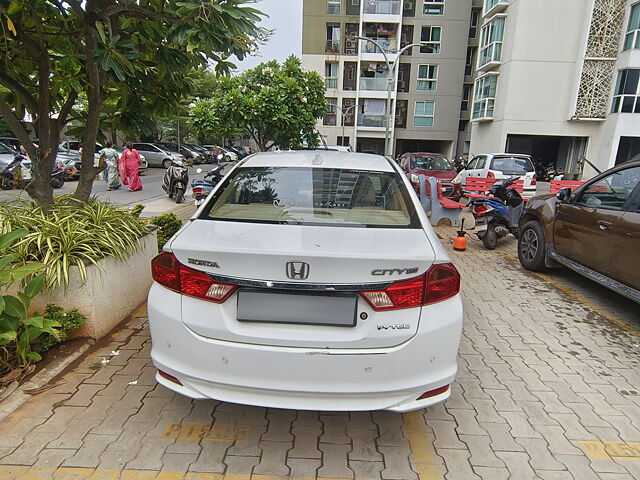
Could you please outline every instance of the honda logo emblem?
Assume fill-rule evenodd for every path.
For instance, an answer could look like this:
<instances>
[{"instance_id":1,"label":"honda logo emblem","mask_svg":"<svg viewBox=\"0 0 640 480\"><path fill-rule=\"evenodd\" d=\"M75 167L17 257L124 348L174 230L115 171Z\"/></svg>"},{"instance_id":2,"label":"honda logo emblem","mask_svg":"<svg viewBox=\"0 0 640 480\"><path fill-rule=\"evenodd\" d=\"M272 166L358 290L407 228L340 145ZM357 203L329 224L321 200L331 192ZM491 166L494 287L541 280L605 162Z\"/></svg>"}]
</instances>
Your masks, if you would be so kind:
<instances>
[{"instance_id":1,"label":"honda logo emblem","mask_svg":"<svg viewBox=\"0 0 640 480\"><path fill-rule=\"evenodd\" d=\"M286 267L286 272L289 279L294 279L304 280L308 278L310 268L309 264L302 262L287 262Z\"/></svg>"}]
</instances>

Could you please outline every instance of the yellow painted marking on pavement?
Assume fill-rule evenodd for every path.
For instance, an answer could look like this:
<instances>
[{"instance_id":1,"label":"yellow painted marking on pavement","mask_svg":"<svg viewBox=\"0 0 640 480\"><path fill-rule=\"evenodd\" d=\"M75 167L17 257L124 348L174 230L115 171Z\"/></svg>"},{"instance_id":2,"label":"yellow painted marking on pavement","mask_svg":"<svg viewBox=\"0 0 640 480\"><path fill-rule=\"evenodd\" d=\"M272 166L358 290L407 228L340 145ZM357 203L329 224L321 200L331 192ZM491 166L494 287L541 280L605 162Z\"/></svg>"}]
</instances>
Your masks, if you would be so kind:
<instances>
[{"instance_id":1,"label":"yellow painted marking on pavement","mask_svg":"<svg viewBox=\"0 0 640 480\"><path fill-rule=\"evenodd\" d=\"M425 480L442 479L443 475L432 444L429 440L428 435L424 420L419 410L402 414L411 450L419 480Z\"/></svg>"},{"instance_id":2,"label":"yellow painted marking on pavement","mask_svg":"<svg viewBox=\"0 0 640 480\"><path fill-rule=\"evenodd\" d=\"M611 442L589 441L577 441L578 444L588 458L592 460L605 460L628 461L640 461L640 442Z\"/></svg>"},{"instance_id":3,"label":"yellow painted marking on pavement","mask_svg":"<svg viewBox=\"0 0 640 480\"><path fill-rule=\"evenodd\" d=\"M63 467L55 469L36 468L25 466L14 466L0 465L0 480L134 480L350 480L352 479L326 478L286 477L263 475L206 473L190 472L186 473L178 472L162 472L150 470L126 470L98 469L74 467Z\"/></svg>"},{"instance_id":4,"label":"yellow painted marking on pavement","mask_svg":"<svg viewBox=\"0 0 640 480\"><path fill-rule=\"evenodd\" d=\"M171 439L191 441L197 442L201 440L206 441L219 442L234 441L238 444L243 444L247 442L251 426L245 425L215 424L214 425L206 424L184 423L185 424L175 423L166 424L162 437L166 439Z\"/></svg>"},{"instance_id":5,"label":"yellow painted marking on pavement","mask_svg":"<svg viewBox=\"0 0 640 480\"><path fill-rule=\"evenodd\" d=\"M145 302L136 310L132 316L134 317L132 318L139 318L145 315L146 314L147 306L146 302Z\"/></svg>"},{"instance_id":6,"label":"yellow painted marking on pavement","mask_svg":"<svg viewBox=\"0 0 640 480\"><path fill-rule=\"evenodd\" d=\"M542 273L538 272L529 272L550 284L557 289L582 303L618 327L624 330L634 336L640 338L640 331L623 321L614 314L607 311L580 294ZM515 263L520 263L517 259L511 255L507 254L503 254L504 257Z\"/></svg>"}]
</instances>

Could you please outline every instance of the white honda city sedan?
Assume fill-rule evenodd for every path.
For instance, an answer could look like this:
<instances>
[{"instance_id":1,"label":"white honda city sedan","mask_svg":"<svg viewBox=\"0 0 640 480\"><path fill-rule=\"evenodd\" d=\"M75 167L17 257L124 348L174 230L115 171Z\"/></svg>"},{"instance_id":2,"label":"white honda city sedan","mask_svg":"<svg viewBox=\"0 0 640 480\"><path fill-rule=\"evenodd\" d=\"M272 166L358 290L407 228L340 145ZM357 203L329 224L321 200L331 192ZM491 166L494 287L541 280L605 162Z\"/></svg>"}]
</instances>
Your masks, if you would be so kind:
<instances>
[{"instance_id":1,"label":"white honda city sedan","mask_svg":"<svg viewBox=\"0 0 640 480\"><path fill-rule=\"evenodd\" d=\"M454 378L463 317L460 295L460 277L432 229L412 187L396 163L378 155L321 150L256 154L238 162L188 222L151 263L154 281L148 300L153 362L158 369L157 382L186 396L268 407L313 410L345 411L386 409L399 413L422 408L447 400Z\"/></svg>"}]
</instances>

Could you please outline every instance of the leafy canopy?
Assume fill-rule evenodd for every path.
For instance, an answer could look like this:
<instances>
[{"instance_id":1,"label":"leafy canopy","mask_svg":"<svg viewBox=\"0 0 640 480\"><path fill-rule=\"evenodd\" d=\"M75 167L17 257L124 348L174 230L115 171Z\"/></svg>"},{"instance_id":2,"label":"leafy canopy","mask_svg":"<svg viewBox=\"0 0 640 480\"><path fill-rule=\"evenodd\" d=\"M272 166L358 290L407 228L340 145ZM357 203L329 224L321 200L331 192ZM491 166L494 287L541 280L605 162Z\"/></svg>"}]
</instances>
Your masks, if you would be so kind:
<instances>
[{"instance_id":1,"label":"leafy canopy","mask_svg":"<svg viewBox=\"0 0 640 480\"><path fill-rule=\"evenodd\" d=\"M238 133L252 136L262 151L274 146L284 149L299 147L302 136L311 144L318 143L318 135L315 129L317 119L326 112L325 89L323 79L315 72L306 72L301 69L300 60L291 55L281 65L276 61L265 62L235 77L219 79L208 99L202 99L196 102L192 110L193 122L199 137L208 136L219 138L231 137Z\"/></svg>"}]
</instances>

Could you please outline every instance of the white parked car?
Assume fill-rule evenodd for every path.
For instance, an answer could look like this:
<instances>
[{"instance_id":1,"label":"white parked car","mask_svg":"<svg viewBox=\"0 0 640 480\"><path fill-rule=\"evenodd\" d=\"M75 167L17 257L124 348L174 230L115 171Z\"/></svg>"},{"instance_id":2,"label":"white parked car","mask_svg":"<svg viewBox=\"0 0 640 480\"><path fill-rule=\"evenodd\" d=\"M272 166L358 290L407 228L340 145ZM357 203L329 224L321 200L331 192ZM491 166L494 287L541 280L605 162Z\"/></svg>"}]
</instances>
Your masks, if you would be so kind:
<instances>
[{"instance_id":1,"label":"white parked car","mask_svg":"<svg viewBox=\"0 0 640 480\"><path fill-rule=\"evenodd\" d=\"M474 156L465 169L460 172L453 181L454 185L457 184L462 186L462 190L466 191L464 187L465 183L467 177L493 178L498 179L514 177L522 178L524 181L523 197L529 198L535 195L536 189L536 178L535 169L530 156L518 154L498 153L493 154L484 154Z\"/></svg>"},{"instance_id":2,"label":"white parked car","mask_svg":"<svg viewBox=\"0 0 640 480\"><path fill-rule=\"evenodd\" d=\"M148 297L153 362L158 369L157 380L166 387L192 398L209 398L236 403L278 408L343 411L385 409L403 413L447 400L454 377L463 316L460 294L460 277L432 229L415 193L399 166L382 156L318 150L255 154L242 160L225 177L191 219L170 241L152 263L154 283Z\"/></svg>"}]
</instances>

